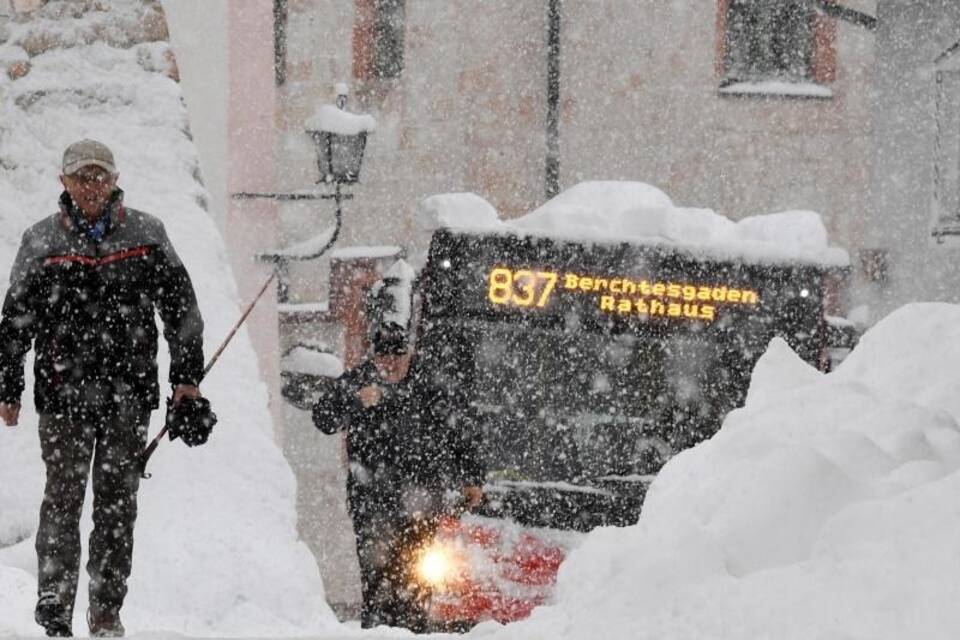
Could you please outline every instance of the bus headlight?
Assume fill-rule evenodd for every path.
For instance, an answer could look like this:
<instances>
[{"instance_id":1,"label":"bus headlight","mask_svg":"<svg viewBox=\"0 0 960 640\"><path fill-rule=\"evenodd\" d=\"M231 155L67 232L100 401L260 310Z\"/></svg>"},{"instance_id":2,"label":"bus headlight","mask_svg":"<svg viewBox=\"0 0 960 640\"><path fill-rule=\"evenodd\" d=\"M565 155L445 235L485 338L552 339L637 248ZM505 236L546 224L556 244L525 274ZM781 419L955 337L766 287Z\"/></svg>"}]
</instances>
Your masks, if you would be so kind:
<instances>
[{"instance_id":1,"label":"bus headlight","mask_svg":"<svg viewBox=\"0 0 960 640\"><path fill-rule=\"evenodd\" d=\"M458 574L459 561L456 552L448 546L438 542L434 542L424 548L417 557L416 566L416 574L419 580L432 588L439 588L451 583Z\"/></svg>"}]
</instances>

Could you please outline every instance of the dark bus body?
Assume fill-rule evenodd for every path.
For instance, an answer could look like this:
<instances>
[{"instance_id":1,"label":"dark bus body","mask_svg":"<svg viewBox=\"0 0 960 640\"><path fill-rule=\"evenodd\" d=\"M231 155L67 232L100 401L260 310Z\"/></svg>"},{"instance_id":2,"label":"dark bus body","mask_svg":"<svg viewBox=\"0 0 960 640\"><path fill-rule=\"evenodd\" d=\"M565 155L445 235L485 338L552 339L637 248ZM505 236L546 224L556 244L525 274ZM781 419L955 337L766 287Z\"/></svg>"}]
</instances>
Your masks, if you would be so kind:
<instances>
[{"instance_id":1,"label":"dark bus body","mask_svg":"<svg viewBox=\"0 0 960 640\"><path fill-rule=\"evenodd\" d=\"M775 336L783 337L806 362L823 367L826 332L823 309L824 267L810 264L717 258L674 245L623 243L586 243L495 233L482 234L441 229L435 232L420 283L422 310L418 351L428 372L468 409L481 428L489 474L485 514L516 520L524 525L583 530L602 525L625 525L635 523L651 478L670 456L713 435L729 411L743 404L754 364Z\"/></svg>"}]
</instances>

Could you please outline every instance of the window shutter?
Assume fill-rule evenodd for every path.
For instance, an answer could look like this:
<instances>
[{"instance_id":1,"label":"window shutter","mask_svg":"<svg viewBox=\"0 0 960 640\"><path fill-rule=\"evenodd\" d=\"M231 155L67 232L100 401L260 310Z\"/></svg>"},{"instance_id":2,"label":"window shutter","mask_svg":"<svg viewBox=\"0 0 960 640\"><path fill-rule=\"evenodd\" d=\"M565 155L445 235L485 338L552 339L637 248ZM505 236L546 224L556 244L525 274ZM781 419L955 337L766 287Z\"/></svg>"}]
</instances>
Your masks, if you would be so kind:
<instances>
[{"instance_id":1,"label":"window shutter","mask_svg":"<svg viewBox=\"0 0 960 640\"><path fill-rule=\"evenodd\" d=\"M353 33L353 76L360 80L380 80L400 77L403 67L404 57L405 0L355 0L355 15Z\"/></svg>"},{"instance_id":2,"label":"window shutter","mask_svg":"<svg viewBox=\"0 0 960 640\"><path fill-rule=\"evenodd\" d=\"M376 36L376 9L375 0L355 0L355 13L352 44L353 56L353 76L360 80L370 80L375 78Z\"/></svg>"},{"instance_id":3,"label":"window shutter","mask_svg":"<svg viewBox=\"0 0 960 640\"><path fill-rule=\"evenodd\" d=\"M717 5L715 42L715 72L718 78L723 78L726 72L726 19L729 0L718 0Z\"/></svg>"},{"instance_id":4,"label":"window shutter","mask_svg":"<svg viewBox=\"0 0 960 640\"><path fill-rule=\"evenodd\" d=\"M811 65L811 79L820 84L830 84L836 79L837 53L836 49L837 29L836 20L817 11L814 24L814 30L813 53Z\"/></svg>"}]
</instances>

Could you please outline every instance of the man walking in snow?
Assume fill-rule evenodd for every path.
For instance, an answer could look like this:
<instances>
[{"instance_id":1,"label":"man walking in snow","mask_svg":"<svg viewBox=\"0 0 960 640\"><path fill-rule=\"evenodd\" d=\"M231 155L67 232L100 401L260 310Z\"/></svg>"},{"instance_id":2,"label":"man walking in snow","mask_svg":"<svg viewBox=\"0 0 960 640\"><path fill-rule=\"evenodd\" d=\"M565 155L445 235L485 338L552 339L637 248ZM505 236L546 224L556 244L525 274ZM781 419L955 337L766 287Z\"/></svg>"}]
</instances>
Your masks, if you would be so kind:
<instances>
[{"instance_id":1,"label":"man walking in snow","mask_svg":"<svg viewBox=\"0 0 960 640\"><path fill-rule=\"evenodd\" d=\"M379 325L372 338L373 358L322 388L313 410L314 424L327 435L345 429L349 469L347 488L361 574L362 597L361 624L365 629L381 624L425 631L425 619L417 594L409 588L409 551L429 533L450 492L461 495L460 499L469 509L481 501L485 470L480 458L478 438L462 407L454 406L448 395L429 381L429 373L412 360L405 327L390 323Z\"/></svg>"},{"instance_id":2,"label":"man walking in snow","mask_svg":"<svg viewBox=\"0 0 960 640\"><path fill-rule=\"evenodd\" d=\"M202 322L191 281L158 219L124 206L113 155L106 146L91 139L70 144L62 159L60 210L26 230L13 267L0 321L0 417L9 426L17 425L24 382L24 359L32 345L35 350L35 401L46 482L36 540L38 563L38 601L34 617L50 636L70 636L80 563L79 523L91 461L94 507L87 570L90 577L87 619L92 636L123 636L120 614L130 573L140 471L139 456L144 447L150 412L158 406L156 309L160 315L171 356L170 378L174 405L199 397L198 385L203 373Z\"/></svg>"}]
</instances>

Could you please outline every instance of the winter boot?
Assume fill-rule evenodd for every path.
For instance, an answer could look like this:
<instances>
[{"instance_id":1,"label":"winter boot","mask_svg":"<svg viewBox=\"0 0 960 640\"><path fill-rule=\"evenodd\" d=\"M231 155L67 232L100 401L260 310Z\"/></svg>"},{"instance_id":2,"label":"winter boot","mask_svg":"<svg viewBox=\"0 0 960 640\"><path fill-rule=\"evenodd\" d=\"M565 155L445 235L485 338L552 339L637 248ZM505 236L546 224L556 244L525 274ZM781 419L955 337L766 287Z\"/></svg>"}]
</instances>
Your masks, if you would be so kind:
<instances>
[{"instance_id":1,"label":"winter boot","mask_svg":"<svg viewBox=\"0 0 960 640\"><path fill-rule=\"evenodd\" d=\"M57 594L50 592L45 592L40 595L35 611L35 621L44 628L48 637L72 637L71 618L70 612L62 605Z\"/></svg>"},{"instance_id":2,"label":"winter boot","mask_svg":"<svg viewBox=\"0 0 960 640\"><path fill-rule=\"evenodd\" d=\"M87 621L91 637L123 637L125 634L125 630L121 622L118 611L110 611L96 612L92 609L88 609L87 614Z\"/></svg>"}]
</instances>

